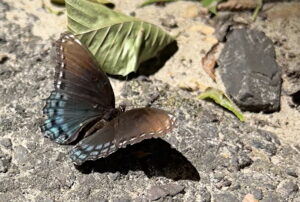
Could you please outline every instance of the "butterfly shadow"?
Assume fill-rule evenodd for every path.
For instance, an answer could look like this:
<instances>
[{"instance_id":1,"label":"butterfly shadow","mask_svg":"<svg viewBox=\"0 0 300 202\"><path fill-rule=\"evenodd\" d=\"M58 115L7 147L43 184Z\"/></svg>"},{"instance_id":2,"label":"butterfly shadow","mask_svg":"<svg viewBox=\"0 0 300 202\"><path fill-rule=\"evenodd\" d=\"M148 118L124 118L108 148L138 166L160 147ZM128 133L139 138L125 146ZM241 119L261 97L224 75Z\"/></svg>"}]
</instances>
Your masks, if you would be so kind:
<instances>
[{"instance_id":1,"label":"butterfly shadow","mask_svg":"<svg viewBox=\"0 0 300 202\"><path fill-rule=\"evenodd\" d=\"M130 146L124 149L119 150L113 154L105 158L94 161L90 161L86 162L82 165L77 167L79 171L85 174L88 174L92 172L97 172L102 173L109 172L113 173L118 172L125 175L130 171L135 171L140 170L144 172L149 178L156 176L163 176L170 179L177 181L178 180L186 180L199 181L200 177L198 172L194 166L192 165L190 161L174 148L171 148L171 145L165 141L161 139L151 139L149 140L145 140L140 143Z\"/></svg>"}]
</instances>

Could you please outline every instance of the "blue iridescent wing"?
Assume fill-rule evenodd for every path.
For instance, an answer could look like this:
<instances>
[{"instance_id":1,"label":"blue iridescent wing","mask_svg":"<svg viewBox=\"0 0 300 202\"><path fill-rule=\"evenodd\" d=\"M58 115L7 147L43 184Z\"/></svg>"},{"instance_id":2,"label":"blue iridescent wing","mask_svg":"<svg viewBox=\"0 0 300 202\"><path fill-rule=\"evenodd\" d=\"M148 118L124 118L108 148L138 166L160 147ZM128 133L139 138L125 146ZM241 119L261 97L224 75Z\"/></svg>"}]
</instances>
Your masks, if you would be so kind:
<instances>
[{"instance_id":1,"label":"blue iridescent wing","mask_svg":"<svg viewBox=\"0 0 300 202\"><path fill-rule=\"evenodd\" d=\"M119 148L123 148L130 144L134 144L140 142L145 139L161 137L172 129L175 124L175 117L167 112L163 110L152 108L136 108L123 113L111 121L107 123L104 127L89 136L85 138L76 145L70 152L70 156L75 165L80 165L88 160L94 160L105 157L113 153Z\"/></svg>"},{"instance_id":2,"label":"blue iridescent wing","mask_svg":"<svg viewBox=\"0 0 300 202\"><path fill-rule=\"evenodd\" d=\"M58 64L55 69L54 87L55 89L47 99L43 112L47 117L41 128L44 133L44 135L59 144L67 144L75 140L82 129L91 122L101 118L109 111L115 107L115 102L113 90L105 73L99 67L95 59L89 51L80 41L70 34L63 34L57 42L57 56Z\"/></svg>"}]
</instances>

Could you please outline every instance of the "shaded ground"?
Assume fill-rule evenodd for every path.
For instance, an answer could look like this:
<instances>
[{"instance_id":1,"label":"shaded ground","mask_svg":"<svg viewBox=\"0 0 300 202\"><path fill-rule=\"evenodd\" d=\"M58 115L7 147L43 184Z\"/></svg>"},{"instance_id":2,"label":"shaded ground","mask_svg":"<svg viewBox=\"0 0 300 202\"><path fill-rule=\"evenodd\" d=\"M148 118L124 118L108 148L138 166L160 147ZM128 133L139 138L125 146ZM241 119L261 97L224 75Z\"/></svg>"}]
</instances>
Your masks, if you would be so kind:
<instances>
[{"instance_id":1,"label":"shaded ground","mask_svg":"<svg viewBox=\"0 0 300 202\"><path fill-rule=\"evenodd\" d=\"M119 151L107 158L75 168L66 154L70 147L57 145L42 137L39 127L42 120L43 99L47 97L53 85L53 70L54 65L51 61L51 50L53 41L65 30L65 16L57 16L44 12L38 0L27 2L6 1L0 3L0 57L0 91L2 96L0 100L0 201L98 201L102 200L119 201L140 201L154 199L162 201L241 201L247 193L251 193L258 199L264 201L300 201L299 186L300 142L297 136L300 131L299 110L290 106L291 100L290 94L298 87L288 76L291 67L299 65L300 22L291 10L299 8L299 3L281 3L281 12L275 12L278 5L274 5L264 14L268 19L260 18L250 26L264 31L275 43L278 64L283 68L283 85L281 111L273 114L256 114L246 113L247 122L243 124L232 115L213 104L195 99L196 95L207 86L223 87L221 83L214 84L201 68L201 59L216 40L212 34L211 27L205 26L206 18L201 13L201 6L197 3L180 1L163 7L151 6L140 9L135 9L140 1L116 1L116 8L127 14L134 14L140 18L158 25L172 18L178 27L170 28L168 24L163 27L177 37L179 50L158 73L146 80L139 78L128 82L112 80L118 102L125 102L130 106L144 106L159 94L153 105L174 113L178 119L178 127L162 140L149 140ZM239 17L247 21L250 13L244 13ZM138 158L136 153L141 151L147 155ZM167 186L171 184L178 187Z\"/></svg>"}]
</instances>

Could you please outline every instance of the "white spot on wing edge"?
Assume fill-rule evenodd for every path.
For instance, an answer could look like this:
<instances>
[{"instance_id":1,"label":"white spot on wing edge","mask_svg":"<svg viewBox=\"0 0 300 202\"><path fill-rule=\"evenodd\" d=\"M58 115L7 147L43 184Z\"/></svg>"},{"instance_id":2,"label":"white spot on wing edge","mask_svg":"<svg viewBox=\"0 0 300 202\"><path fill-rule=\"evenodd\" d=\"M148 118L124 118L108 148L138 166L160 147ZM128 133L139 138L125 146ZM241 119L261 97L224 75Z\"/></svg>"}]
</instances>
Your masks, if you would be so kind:
<instances>
[{"instance_id":1,"label":"white spot on wing edge","mask_svg":"<svg viewBox=\"0 0 300 202\"><path fill-rule=\"evenodd\" d=\"M56 87L59 88L60 88L60 87L62 83L60 79L57 83Z\"/></svg>"},{"instance_id":2,"label":"white spot on wing edge","mask_svg":"<svg viewBox=\"0 0 300 202\"><path fill-rule=\"evenodd\" d=\"M74 41L80 45L82 45L81 41L75 38Z\"/></svg>"}]
</instances>

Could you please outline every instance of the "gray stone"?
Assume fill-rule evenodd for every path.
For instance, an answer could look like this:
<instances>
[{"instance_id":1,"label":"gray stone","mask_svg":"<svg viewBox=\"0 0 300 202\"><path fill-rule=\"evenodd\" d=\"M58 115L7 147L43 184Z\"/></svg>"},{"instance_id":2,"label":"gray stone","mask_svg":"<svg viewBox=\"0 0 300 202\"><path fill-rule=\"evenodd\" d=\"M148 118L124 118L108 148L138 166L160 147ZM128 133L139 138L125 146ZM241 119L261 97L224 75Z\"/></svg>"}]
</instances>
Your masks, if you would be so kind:
<instances>
[{"instance_id":1,"label":"gray stone","mask_svg":"<svg viewBox=\"0 0 300 202\"><path fill-rule=\"evenodd\" d=\"M286 71L287 81L288 81L290 85L287 85L287 88L286 86L285 90L288 95L292 95L295 94L300 91L299 79L300 77L300 62L296 63L292 63L288 68Z\"/></svg>"},{"instance_id":2,"label":"gray stone","mask_svg":"<svg viewBox=\"0 0 300 202\"><path fill-rule=\"evenodd\" d=\"M280 182L276 190L277 190L277 192L281 193L285 198L288 197L294 193L298 192L299 190L299 188L297 184L289 180L285 180L281 182Z\"/></svg>"},{"instance_id":3,"label":"gray stone","mask_svg":"<svg viewBox=\"0 0 300 202\"><path fill-rule=\"evenodd\" d=\"M3 162L0 158L0 173L4 173L8 171L6 170L8 170L6 164L5 166Z\"/></svg>"},{"instance_id":4,"label":"gray stone","mask_svg":"<svg viewBox=\"0 0 300 202\"><path fill-rule=\"evenodd\" d=\"M11 157L6 155L7 156L5 156L1 158L0 159L0 173L6 173L8 170L10 166L11 162Z\"/></svg>"},{"instance_id":5,"label":"gray stone","mask_svg":"<svg viewBox=\"0 0 300 202\"><path fill-rule=\"evenodd\" d=\"M239 200L233 195L229 193L221 193L223 194L218 194L214 195L214 201L230 202L239 202Z\"/></svg>"},{"instance_id":6,"label":"gray stone","mask_svg":"<svg viewBox=\"0 0 300 202\"><path fill-rule=\"evenodd\" d=\"M114 181L120 179L120 172L116 171L118 172L113 173L109 173L108 176L110 180Z\"/></svg>"},{"instance_id":7,"label":"gray stone","mask_svg":"<svg viewBox=\"0 0 300 202\"><path fill-rule=\"evenodd\" d=\"M261 201L264 202L280 202L283 200L279 200L281 199L274 193L270 193Z\"/></svg>"},{"instance_id":8,"label":"gray stone","mask_svg":"<svg viewBox=\"0 0 300 202\"><path fill-rule=\"evenodd\" d=\"M255 199L260 200L264 199L263 198L263 193L261 189L254 189L254 190L250 192L254 195Z\"/></svg>"},{"instance_id":9,"label":"gray stone","mask_svg":"<svg viewBox=\"0 0 300 202\"><path fill-rule=\"evenodd\" d=\"M262 32L245 29L236 29L229 34L227 41L218 61L220 69L220 74L226 88L227 93L231 96L235 103L243 110L259 112L260 111L267 112L271 112L279 110L280 104L281 76L280 69L275 60L275 53L272 41Z\"/></svg>"},{"instance_id":10,"label":"gray stone","mask_svg":"<svg viewBox=\"0 0 300 202\"><path fill-rule=\"evenodd\" d=\"M116 198L111 201L113 202L129 202L132 200L128 197L123 197L121 198Z\"/></svg>"},{"instance_id":11,"label":"gray stone","mask_svg":"<svg viewBox=\"0 0 300 202\"><path fill-rule=\"evenodd\" d=\"M209 191L205 188L201 188L203 189L200 189L200 202L210 202L211 200L211 195Z\"/></svg>"},{"instance_id":12,"label":"gray stone","mask_svg":"<svg viewBox=\"0 0 300 202\"><path fill-rule=\"evenodd\" d=\"M11 139L7 138L2 138L4 139L0 139L0 145L4 146L6 149L11 149L12 145Z\"/></svg>"},{"instance_id":13,"label":"gray stone","mask_svg":"<svg viewBox=\"0 0 300 202\"><path fill-rule=\"evenodd\" d=\"M161 186L161 187L168 192L168 195L173 196L178 195L176 194L180 193L184 191L184 186L183 186L176 184L169 184Z\"/></svg>"},{"instance_id":14,"label":"gray stone","mask_svg":"<svg viewBox=\"0 0 300 202\"><path fill-rule=\"evenodd\" d=\"M297 172L292 168L287 168L286 171L287 174L293 177L297 178L298 176Z\"/></svg>"},{"instance_id":15,"label":"gray stone","mask_svg":"<svg viewBox=\"0 0 300 202\"><path fill-rule=\"evenodd\" d=\"M13 149L14 151L14 158L17 164L19 165L23 165L27 163L28 163L29 158L28 154L28 150L24 147L20 145L21 146L18 146Z\"/></svg>"},{"instance_id":16,"label":"gray stone","mask_svg":"<svg viewBox=\"0 0 300 202\"><path fill-rule=\"evenodd\" d=\"M164 18L161 18L160 20L162 25L166 27L171 29L174 28L178 27L175 17L172 15L168 15Z\"/></svg>"},{"instance_id":17,"label":"gray stone","mask_svg":"<svg viewBox=\"0 0 300 202\"><path fill-rule=\"evenodd\" d=\"M152 201L159 199L168 195L168 192L159 186L154 186L150 188L147 192L147 198Z\"/></svg>"},{"instance_id":18,"label":"gray stone","mask_svg":"<svg viewBox=\"0 0 300 202\"><path fill-rule=\"evenodd\" d=\"M168 185L155 186L151 187L147 192L147 198L150 200L155 200L168 196L174 196L180 193L184 190L184 186L183 186L176 184L166 184Z\"/></svg>"}]
</instances>

